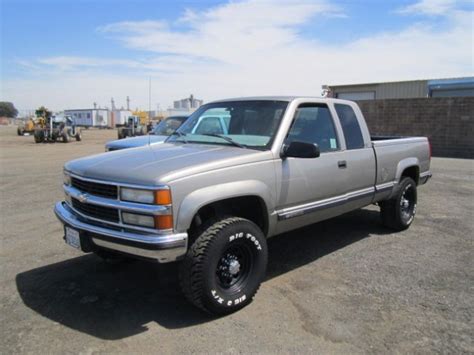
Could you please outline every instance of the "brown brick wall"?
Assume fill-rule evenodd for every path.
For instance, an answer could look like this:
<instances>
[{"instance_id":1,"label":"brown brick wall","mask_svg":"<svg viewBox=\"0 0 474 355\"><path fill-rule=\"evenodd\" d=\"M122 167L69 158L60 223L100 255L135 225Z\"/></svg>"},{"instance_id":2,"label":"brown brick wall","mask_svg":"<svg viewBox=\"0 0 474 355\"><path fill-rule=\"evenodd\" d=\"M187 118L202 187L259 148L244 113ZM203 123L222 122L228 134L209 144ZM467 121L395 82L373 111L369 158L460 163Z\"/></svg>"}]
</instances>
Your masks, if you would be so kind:
<instances>
[{"instance_id":1,"label":"brown brick wall","mask_svg":"<svg viewBox=\"0 0 474 355\"><path fill-rule=\"evenodd\" d=\"M434 156L466 158L474 159L474 97L460 97L458 98L431 98L409 99L393 99L366 101L359 101L358 103L365 117L372 135L393 135L416 136L428 136L431 142Z\"/></svg>"}]
</instances>

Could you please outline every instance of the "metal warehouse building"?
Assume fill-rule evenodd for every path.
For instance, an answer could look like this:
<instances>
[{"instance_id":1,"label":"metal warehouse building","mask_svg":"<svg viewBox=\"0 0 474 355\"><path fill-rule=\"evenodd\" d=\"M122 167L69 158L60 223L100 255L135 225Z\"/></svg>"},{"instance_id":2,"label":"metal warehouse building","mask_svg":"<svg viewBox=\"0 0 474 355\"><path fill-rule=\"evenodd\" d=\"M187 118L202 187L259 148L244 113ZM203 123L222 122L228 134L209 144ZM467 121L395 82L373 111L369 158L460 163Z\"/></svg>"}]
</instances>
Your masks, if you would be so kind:
<instances>
[{"instance_id":1,"label":"metal warehouse building","mask_svg":"<svg viewBox=\"0 0 474 355\"><path fill-rule=\"evenodd\" d=\"M428 97L459 97L474 96L474 77L427 80L402 81L396 82L371 83L348 85L323 85L323 91L327 93L327 96L336 98L352 100L368 100L391 99L425 98Z\"/></svg>"}]
</instances>

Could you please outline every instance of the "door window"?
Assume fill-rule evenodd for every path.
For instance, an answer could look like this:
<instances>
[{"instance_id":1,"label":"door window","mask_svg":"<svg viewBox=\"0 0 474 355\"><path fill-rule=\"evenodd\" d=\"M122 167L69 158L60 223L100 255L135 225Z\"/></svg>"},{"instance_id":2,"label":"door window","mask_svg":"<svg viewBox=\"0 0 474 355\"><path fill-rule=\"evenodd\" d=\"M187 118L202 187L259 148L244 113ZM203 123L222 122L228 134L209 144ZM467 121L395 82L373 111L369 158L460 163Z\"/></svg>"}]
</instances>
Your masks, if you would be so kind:
<instances>
[{"instance_id":1,"label":"door window","mask_svg":"<svg viewBox=\"0 0 474 355\"><path fill-rule=\"evenodd\" d=\"M303 104L298 107L293 123L287 138L287 142L296 141L310 143L314 143L318 145L321 153L322 152L334 151L339 149L339 145L333 119L327 106L319 104Z\"/></svg>"}]
</instances>

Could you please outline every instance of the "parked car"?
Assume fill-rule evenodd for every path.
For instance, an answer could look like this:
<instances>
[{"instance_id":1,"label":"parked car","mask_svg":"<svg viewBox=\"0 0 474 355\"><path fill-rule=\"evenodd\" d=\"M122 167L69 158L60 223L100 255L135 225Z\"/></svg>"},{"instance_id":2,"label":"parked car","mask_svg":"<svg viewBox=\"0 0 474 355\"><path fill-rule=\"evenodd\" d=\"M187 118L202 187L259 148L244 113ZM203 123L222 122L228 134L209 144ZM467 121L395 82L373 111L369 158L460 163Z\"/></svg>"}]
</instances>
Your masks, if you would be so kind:
<instances>
[{"instance_id":1,"label":"parked car","mask_svg":"<svg viewBox=\"0 0 474 355\"><path fill-rule=\"evenodd\" d=\"M106 151L111 151L129 148L133 148L146 145L153 144L163 143L169 136L173 134L175 130L181 126L187 118L187 116L171 116L158 124L149 136L143 136L130 138L123 140L119 140L111 141L106 144ZM204 132L211 133L227 133L228 115L219 115L214 113L214 114L201 117L193 129L193 133L200 133Z\"/></svg>"},{"instance_id":2,"label":"parked car","mask_svg":"<svg viewBox=\"0 0 474 355\"><path fill-rule=\"evenodd\" d=\"M152 129L148 135L143 135L134 137L130 137L125 139L120 139L107 142L105 147L107 151L111 151L144 146L144 145L161 143L178 128L182 125L182 124L189 116L170 116L162 121Z\"/></svg>"},{"instance_id":3,"label":"parked car","mask_svg":"<svg viewBox=\"0 0 474 355\"><path fill-rule=\"evenodd\" d=\"M251 303L265 275L268 255L267 238L373 204L379 205L382 223L393 230L402 231L412 224L417 208L417 189L431 177L430 167L431 151L426 137L371 137L363 116L356 103L337 99L298 97L265 97L222 100L203 105L164 143L112 154L100 154L68 162L64 168L65 201L55 204L55 213L64 226L66 243L85 252L94 252L105 258L112 258L119 254L153 260L162 263L179 261L181 287L188 300L205 311L215 314L228 314ZM212 119L214 131L196 131L203 117L217 117L213 111L226 112L227 118ZM225 132L219 125L222 119L226 124Z\"/></svg>"}]
</instances>

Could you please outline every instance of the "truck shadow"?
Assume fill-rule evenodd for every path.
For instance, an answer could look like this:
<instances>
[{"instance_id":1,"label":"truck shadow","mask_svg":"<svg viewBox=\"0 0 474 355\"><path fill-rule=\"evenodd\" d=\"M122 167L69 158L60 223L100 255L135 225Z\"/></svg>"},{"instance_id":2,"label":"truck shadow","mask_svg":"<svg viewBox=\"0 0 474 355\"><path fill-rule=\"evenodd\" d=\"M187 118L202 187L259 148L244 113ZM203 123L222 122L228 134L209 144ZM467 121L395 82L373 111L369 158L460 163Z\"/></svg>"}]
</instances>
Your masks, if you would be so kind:
<instances>
[{"instance_id":1,"label":"truck shadow","mask_svg":"<svg viewBox=\"0 0 474 355\"><path fill-rule=\"evenodd\" d=\"M89 254L35 269L18 274L16 278L17 289L25 305L48 319L74 329L102 339L112 340L125 338L148 330L147 323L154 322L168 329L183 328L211 321L214 319L193 307L185 300L180 291L176 275L177 265L157 265L140 261L117 265L108 265L93 255ZM375 237L391 232L380 225L377 211L364 209L350 213L340 217L275 237L269 240L269 262L266 283L273 278L296 269L344 247L368 237Z\"/></svg>"}]
</instances>

